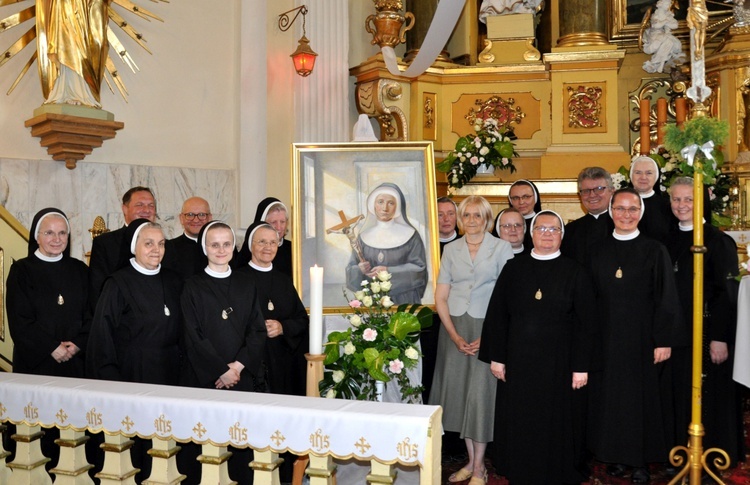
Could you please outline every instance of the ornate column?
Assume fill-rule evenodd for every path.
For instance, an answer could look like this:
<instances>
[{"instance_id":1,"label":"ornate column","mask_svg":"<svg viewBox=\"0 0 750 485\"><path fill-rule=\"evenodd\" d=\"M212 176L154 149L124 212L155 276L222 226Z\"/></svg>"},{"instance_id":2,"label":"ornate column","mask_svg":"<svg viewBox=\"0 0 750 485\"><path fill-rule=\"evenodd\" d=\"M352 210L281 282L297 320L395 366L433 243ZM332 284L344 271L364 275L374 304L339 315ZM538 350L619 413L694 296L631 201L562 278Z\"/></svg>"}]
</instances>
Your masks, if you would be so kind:
<instances>
[{"instance_id":1,"label":"ornate column","mask_svg":"<svg viewBox=\"0 0 750 485\"><path fill-rule=\"evenodd\" d=\"M214 483L220 485L230 485L234 483L230 478L228 472L228 467L227 462L232 455L232 453L228 451L226 446L220 447L210 444L204 444L202 447L202 453L198 456L198 460L201 464L201 480L205 483Z\"/></svg>"},{"instance_id":2,"label":"ornate column","mask_svg":"<svg viewBox=\"0 0 750 485\"><path fill-rule=\"evenodd\" d=\"M152 441L152 448L147 452L152 458L152 468L151 475L145 483L152 484L160 484L169 485L177 483L185 479L185 475L180 474L177 468L176 461L176 455L182 448L176 445L176 441L172 439L153 438Z\"/></svg>"},{"instance_id":3,"label":"ornate column","mask_svg":"<svg viewBox=\"0 0 750 485\"><path fill-rule=\"evenodd\" d=\"M410 30L406 32L406 54L404 60L409 63L415 58L423 42L428 31L435 13L439 0L406 0L405 5L406 11L411 12L414 16L414 27ZM437 60L440 61L450 62L449 54L444 48Z\"/></svg>"},{"instance_id":4,"label":"ornate column","mask_svg":"<svg viewBox=\"0 0 750 485\"><path fill-rule=\"evenodd\" d=\"M51 473L56 475L55 484L62 485L75 485L94 484L93 480L89 477L88 471L95 466L88 463L85 451L85 444L90 438L82 431L76 431L72 429L60 429L60 438L54 442L59 445L60 449L59 461L56 467L50 470Z\"/></svg>"},{"instance_id":5,"label":"ornate column","mask_svg":"<svg viewBox=\"0 0 750 485\"><path fill-rule=\"evenodd\" d=\"M44 433L39 426L29 426L25 424L18 424L16 434L12 435L12 439L16 442L16 450L14 460L7 465L13 472L8 485L21 484L28 484L51 485L52 481L45 469L45 464L51 460L43 456L41 449L40 440Z\"/></svg>"},{"instance_id":6,"label":"ornate column","mask_svg":"<svg viewBox=\"0 0 750 485\"><path fill-rule=\"evenodd\" d=\"M604 45L608 44L606 13L606 0L559 0L559 24L560 36L557 42L557 47Z\"/></svg>"}]
</instances>

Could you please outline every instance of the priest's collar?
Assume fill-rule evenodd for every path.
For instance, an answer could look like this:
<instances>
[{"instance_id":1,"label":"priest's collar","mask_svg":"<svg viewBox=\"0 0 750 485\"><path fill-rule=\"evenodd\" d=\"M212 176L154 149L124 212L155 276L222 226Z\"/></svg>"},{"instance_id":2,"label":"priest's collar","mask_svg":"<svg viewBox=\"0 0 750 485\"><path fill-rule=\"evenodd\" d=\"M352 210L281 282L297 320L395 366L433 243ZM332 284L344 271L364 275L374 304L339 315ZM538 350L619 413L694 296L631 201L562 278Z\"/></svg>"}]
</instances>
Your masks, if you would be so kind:
<instances>
[{"instance_id":1,"label":"priest's collar","mask_svg":"<svg viewBox=\"0 0 750 485\"><path fill-rule=\"evenodd\" d=\"M641 232L637 229L631 233L623 235L616 232L616 229L613 233L613 236L616 240L621 241L627 241L632 240L638 237L640 233Z\"/></svg>"},{"instance_id":2,"label":"priest's collar","mask_svg":"<svg viewBox=\"0 0 750 485\"><path fill-rule=\"evenodd\" d=\"M151 270L145 268L136 262L134 257L130 259L130 263L133 268L137 271L142 274L152 276L150 275L155 275L159 274L161 267L161 263L155 269Z\"/></svg>"},{"instance_id":3,"label":"priest's collar","mask_svg":"<svg viewBox=\"0 0 750 485\"><path fill-rule=\"evenodd\" d=\"M655 192L652 188L649 192L645 193L639 193L640 198L643 199L649 198L656 194L655 193Z\"/></svg>"},{"instance_id":4,"label":"priest's collar","mask_svg":"<svg viewBox=\"0 0 750 485\"><path fill-rule=\"evenodd\" d=\"M185 232L184 233L185 237L186 237L192 241L196 243L198 243L198 239L196 235L196 237L191 236Z\"/></svg>"},{"instance_id":5,"label":"priest's collar","mask_svg":"<svg viewBox=\"0 0 750 485\"><path fill-rule=\"evenodd\" d=\"M599 217L608 212L608 209L604 209L604 210L600 212L595 214L596 213L589 212L589 215L593 216L594 218L598 220Z\"/></svg>"},{"instance_id":6,"label":"priest's collar","mask_svg":"<svg viewBox=\"0 0 750 485\"><path fill-rule=\"evenodd\" d=\"M250 267L258 271L265 272L269 272L273 269L273 265L272 263L267 267L262 267L250 261L249 263L248 263Z\"/></svg>"},{"instance_id":7,"label":"priest's collar","mask_svg":"<svg viewBox=\"0 0 750 485\"><path fill-rule=\"evenodd\" d=\"M226 268L228 269L224 272L218 272L213 270L209 267L207 266L204 270L206 274L207 274L212 277L217 278L226 278L230 276L232 272L231 266Z\"/></svg>"},{"instance_id":8,"label":"priest's collar","mask_svg":"<svg viewBox=\"0 0 750 485\"><path fill-rule=\"evenodd\" d=\"M56 256L47 256L41 253L41 252L38 248L34 253L35 256L39 259L45 262L56 262L60 261L64 257L62 253Z\"/></svg>"},{"instance_id":9,"label":"priest's collar","mask_svg":"<svg viewBox=\"0 0 750 485\"><path fill-rule=\"evenodd\" d=\"M537 253L536 253L535 249L532 249L530 255L531 253L531 257L537 260L543 261L547 260L551 260L561 256L561 251L559 250L553 253L546 255L541 255Z\"/></svg>"},{"instance_id":10,"label":"priest's collar","mask_svg":"<svg viewBox=\"0 0 750 485\"><path fill-rule=\"evenodd\" d=\"M450 242L454 240L458 237L457 232L455 229L452 234L449 236L445 238L441 237L439 238L439 242L444 243Z\"/></svg>"},{"instance_id":11,"label":"priest's collar","mask_svg":"<svg viewBox=\"0 0 750 485\"><path fill-rule=\"evenodd\" d=\"M524 251L524 247L523 244L518 248L512 248L513 254L519 254L523 252Z\"/></svg>"},{"instance_id":12,"label":"priest's collar","mask_svg":"<svg viewBox=\"0 0 750 485\"><path fill-rule=\"evenodd\" d=\"M537 212L533 211L528 214L521 216L526 220L531 219L537 214L535 213Z\"/></svg>"}]
</instances>

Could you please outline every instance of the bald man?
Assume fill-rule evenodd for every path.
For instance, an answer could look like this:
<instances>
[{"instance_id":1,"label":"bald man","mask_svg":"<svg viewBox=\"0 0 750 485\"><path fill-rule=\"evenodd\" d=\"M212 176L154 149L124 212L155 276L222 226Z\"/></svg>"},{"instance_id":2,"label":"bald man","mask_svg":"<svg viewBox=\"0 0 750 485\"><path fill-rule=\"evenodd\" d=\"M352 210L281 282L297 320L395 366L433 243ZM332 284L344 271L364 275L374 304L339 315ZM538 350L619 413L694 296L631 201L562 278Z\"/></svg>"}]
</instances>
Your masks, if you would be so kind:
<instances>
[{"instance_id":1,"label":"bald man","mask_svg":"<svg viewBox=\"0 0 750 485\"><path fill-rule=\"evenodd\" d=\"M208 222L212 221L212 216L209 204L205 199L198 197L191 197L184 201L179 219L184 231L182 235L168 241L163 262L164 267L171 269L179 273L185 279L203 270L207 264L207 260L203 253L198 240L198 236L201 230Z\"/></svg>"}]
</instances>

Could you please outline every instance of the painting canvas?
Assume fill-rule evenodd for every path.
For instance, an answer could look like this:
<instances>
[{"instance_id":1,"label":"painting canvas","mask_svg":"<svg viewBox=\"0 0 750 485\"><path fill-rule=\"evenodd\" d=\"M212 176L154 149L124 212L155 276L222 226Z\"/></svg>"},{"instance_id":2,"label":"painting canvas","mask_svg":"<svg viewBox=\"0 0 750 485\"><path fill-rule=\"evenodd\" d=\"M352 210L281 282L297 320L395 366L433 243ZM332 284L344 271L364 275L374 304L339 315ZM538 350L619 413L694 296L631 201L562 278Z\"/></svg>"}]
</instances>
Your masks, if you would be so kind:
<instances>
[{"instance_id":1,"label":"painting canvas","mask_svg":"<svg viewBox=\"0 0 750 485\"><path fill-rule=\"evenodd\" d=\"M433 149L431 142L382 142L376 143L320 144L295 144L293 148L293 199L292 218L294 269L294 282L306 307L310 305L309 268L315 265L324 267L323 305L326 313L338 313L347 311L348 294L359 289L368 272L386 268L393 276L391 293L396 303L411 303L434 304L435 273L439 259Z\"/></svg>"}]
</instances>

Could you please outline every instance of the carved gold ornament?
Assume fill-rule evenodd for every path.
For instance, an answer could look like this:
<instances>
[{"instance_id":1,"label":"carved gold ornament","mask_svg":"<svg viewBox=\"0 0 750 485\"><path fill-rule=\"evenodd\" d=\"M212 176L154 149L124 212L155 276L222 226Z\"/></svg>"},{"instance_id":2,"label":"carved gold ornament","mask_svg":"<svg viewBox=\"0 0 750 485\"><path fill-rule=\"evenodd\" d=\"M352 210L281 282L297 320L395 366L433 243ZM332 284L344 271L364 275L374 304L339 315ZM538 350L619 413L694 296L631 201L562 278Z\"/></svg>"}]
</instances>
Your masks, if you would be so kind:
<instances>
[{"instance_id":1,"label":"carved gold ornament","mask_svg":"<svg viewBox=\"0 0 750 485\"><path fill-rule=\"evenodd\" d=\"M509 98L506 100L498 96L492 96L486 100L477 99L474 104L479 108L471 108L468 113L464 118L472 125L476 124L477 119L484 120L491 118L497 121L498 131L502 133L509 130L513 130L512 124L519 124L526 115L522 110L520 106L514 106L515 102L515 98Z\"/></svg>"},{"instance_id":2,"label":"carved gold ornament","mask_svg":"<svg viewBox=\"0 0 750 485\"><path fill-rule=\"evenodd\" d=\"M602 88L597 86L579 86L575 88L567 86L568 98L568 127L589 129L602 126L602 122L600 117L602 109L600 101L602 94Z\"/></svg>"}]
</instances>

